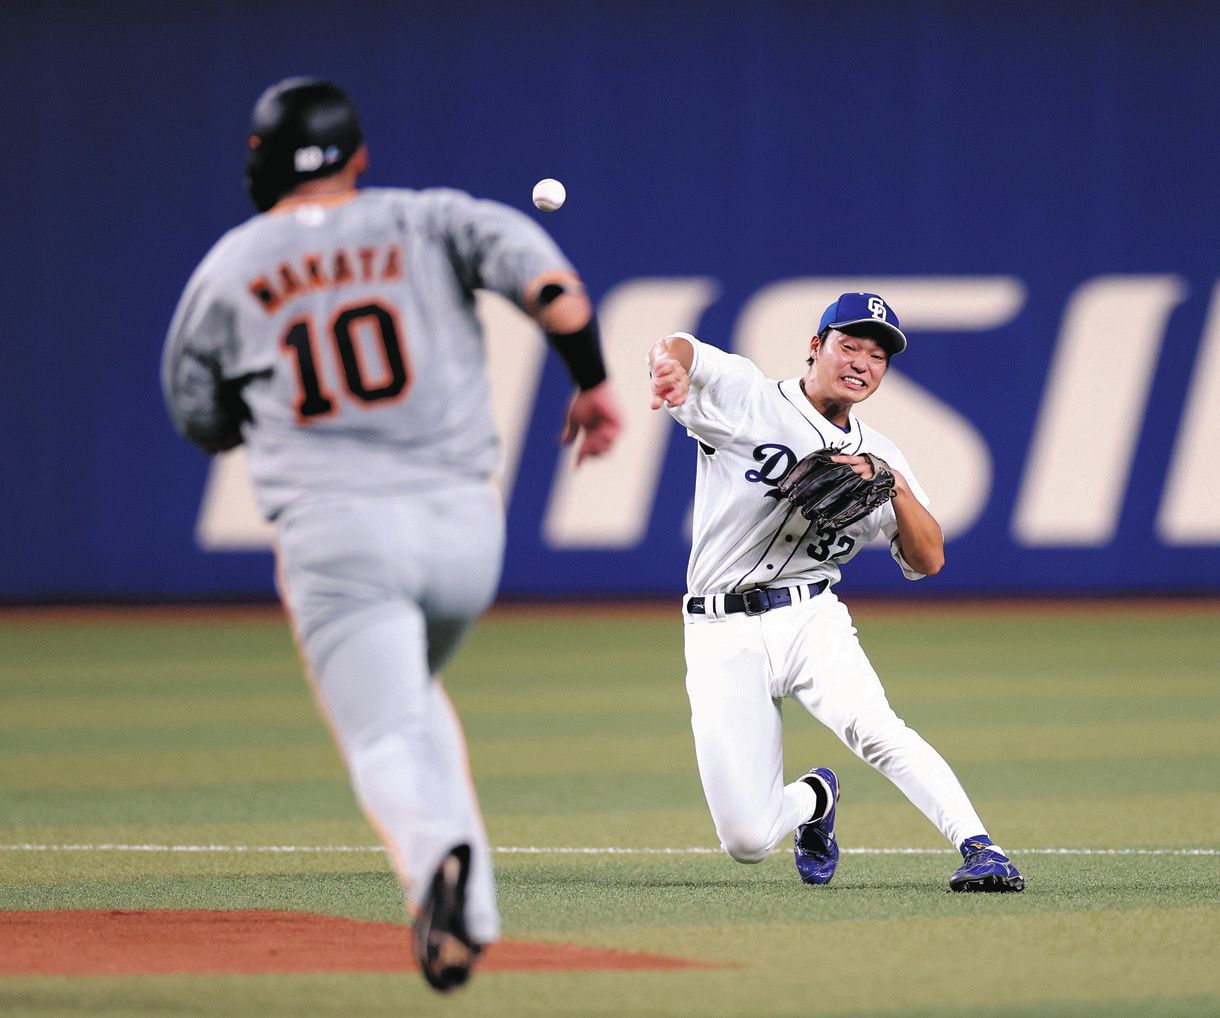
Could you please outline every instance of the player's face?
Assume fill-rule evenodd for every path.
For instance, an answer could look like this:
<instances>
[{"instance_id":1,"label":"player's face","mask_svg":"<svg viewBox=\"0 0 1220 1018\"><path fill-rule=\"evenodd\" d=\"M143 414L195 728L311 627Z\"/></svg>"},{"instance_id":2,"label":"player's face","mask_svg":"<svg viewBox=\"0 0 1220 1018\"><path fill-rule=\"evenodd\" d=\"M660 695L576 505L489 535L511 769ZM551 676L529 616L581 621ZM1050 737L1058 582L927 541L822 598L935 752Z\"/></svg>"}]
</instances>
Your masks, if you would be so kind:
<instances>
[{"instance_id":1,"label":"player's face","mask_svg":"<svg viewBox=\"0 0 1220 1018\"><path fill-rule=\"evenodd\" d=\"M853 336L832 329L820 343L816 341L810 349L814 360L806 374L806 391L812 389L820 398L833 402L857 403L865 399L877 389L889 363L889 356L883 347L870 338Z\"/></svg>"}]
</instances>

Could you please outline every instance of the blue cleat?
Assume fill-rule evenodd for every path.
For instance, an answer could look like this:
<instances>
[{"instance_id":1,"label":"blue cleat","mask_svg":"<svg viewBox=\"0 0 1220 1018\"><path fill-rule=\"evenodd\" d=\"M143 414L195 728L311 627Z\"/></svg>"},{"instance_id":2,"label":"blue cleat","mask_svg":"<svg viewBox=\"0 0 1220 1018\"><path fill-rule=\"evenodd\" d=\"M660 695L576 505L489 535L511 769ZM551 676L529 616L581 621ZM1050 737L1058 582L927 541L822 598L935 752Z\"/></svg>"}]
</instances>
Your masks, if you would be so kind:
<instances>
[{"instance_id":1,"label":"blue cleat","mask_svg":"<svg viewBox=\"0 0 1220 1018\"><path fill-rule=\"evenodd\" d=\"M839 794L839 781L834 771L824 766L808 771L804 778L817 777L829 787L832 801L825 816L821 820L807 822L797 827L794 837L794 851L796 867L803 882L821 885L829 883L835 872L839 855L839 849L834 833L835 812Z\"/></svg>"},{"instance_id":2,"label":"blue cleat","mask_svg":"<svg viewBox=\"0 0 1220 1018\"><path fill-rule=\"evenodd\" d=\"M961 892L1022 892L1025 885L1022 875L1000 847L995 845L987 836L976 836L963 842L960 848L964 861L950 879L950 890Z\"/></svg>"}]
</instances>

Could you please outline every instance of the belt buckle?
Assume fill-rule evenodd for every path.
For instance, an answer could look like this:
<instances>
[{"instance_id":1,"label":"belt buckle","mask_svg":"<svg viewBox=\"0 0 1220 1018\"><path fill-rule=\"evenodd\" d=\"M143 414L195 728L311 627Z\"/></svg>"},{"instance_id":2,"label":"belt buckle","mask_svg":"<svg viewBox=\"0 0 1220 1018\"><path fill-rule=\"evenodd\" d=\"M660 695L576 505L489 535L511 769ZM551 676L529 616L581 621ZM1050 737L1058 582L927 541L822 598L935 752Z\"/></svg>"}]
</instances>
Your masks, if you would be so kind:
<instances>
[{"instance_id":1,"label":"belt buckle","mask_svg":"<svg viewBox=\"0 0 1220 1018\"><path fill-rule=\"evenodd\" d=\"M744 613L749 617L761 615L770 609L769 597L765 588L753 588L742 593ZM758 609L752 609L751 595L757 595Z\"/></svg>"}]
</instances>

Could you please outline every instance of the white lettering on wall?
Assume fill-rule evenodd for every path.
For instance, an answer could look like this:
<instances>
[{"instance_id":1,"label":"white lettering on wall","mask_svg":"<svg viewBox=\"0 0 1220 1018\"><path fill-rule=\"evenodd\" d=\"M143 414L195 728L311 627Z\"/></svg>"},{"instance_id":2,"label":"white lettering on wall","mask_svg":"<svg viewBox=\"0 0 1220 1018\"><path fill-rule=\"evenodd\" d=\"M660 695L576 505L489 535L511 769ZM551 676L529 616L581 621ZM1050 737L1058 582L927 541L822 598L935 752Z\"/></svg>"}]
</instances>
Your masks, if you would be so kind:
<instances>
[{"instance_id":1,"label":"white lettering on wall","mask_svg":"<svg viewBox=\"0 0 1220 1018\"><path fill-rule=\"evenodd\" d=\"M204 490L200 511L196 525L196 541L201 548L218 551L260 550L272 546L275 532L273 526L265 521L256 504L250 482L244 448L240 446L213 458Z\"/></svg>"},{"instance_id":2,"label":"white lettering on wall","mask_svg":"<svg viewBox=\"0 0 1220 1018\"><path fill-rule=\"evenodd\" d=\"M1213 290L1211 306L1170 466L1165 495L1157 523L1160 536L1169 545L1220 544L1220 287L1219 283Z\"/></svg>"},{"instance_id":3,"label":"white lettering on wall","mask_svg":"<svg viewBox=\"0 0 1220 1018\"><path fill-rule=\"evenodd\" d=\"M1142 430L1146 404L1168 317L1186 295L1183 282L1174 275L1104 277L1084 282L1068 300L1013 518L1013 537L1025 546L1099 547L1112 540L1129 481L1130 464ZM573 470L567 456L561 463L543 524L545 539L556 547L632 548L643 538L652 511L672 424L667 415L650 412L644 356L650 341L670 331L692 330L715 297L715 282L704 278L628 280L607 295L600 308L607 360L622 400L627 426L614 455ZM1013 277L814 277L777 282L755 293L740 314L731 344L775 378L798 374L821 308L845 291L879 292L892 302L905 330L984 332L1010 322L1026 302L1024 286ZM990 494L992 471L991 455L977 428L952 408L901 374L901 355L877 394L861 408L861 417L894 440L910 460L949 538L963 533L977 520ZM1156 523L1161 539L1171 545L1220 545L1220 284L1215 289ZM503 490L511 495L547 352L537 327L502 297L479 294L479 313L486 326L493 412L504 446ZM205 485L195 532L200 546L211 550L255 550L270 547L274 529L260 517L251 489L241 448L215 458ZM1028 425L1029 407L1002 408L1020 428Z\"/></svg>"},{"instance_id":4,"label":"white lettering on wall","mask_svg":"<svg viewBox=\"0 0 1220 1018\"><path fill-rule=\"evenodd\" d=\"M1014 517L1013 532L1019 543L1028 546L1104 546L1113 539L1127 486L1130 466L1142 426L1146 403L1169 315L1185 296L1185 287L1175 275L1099 277L1080 286L1069 300L1037 420L1037 426Z\"/></svg>"}]
</instances>

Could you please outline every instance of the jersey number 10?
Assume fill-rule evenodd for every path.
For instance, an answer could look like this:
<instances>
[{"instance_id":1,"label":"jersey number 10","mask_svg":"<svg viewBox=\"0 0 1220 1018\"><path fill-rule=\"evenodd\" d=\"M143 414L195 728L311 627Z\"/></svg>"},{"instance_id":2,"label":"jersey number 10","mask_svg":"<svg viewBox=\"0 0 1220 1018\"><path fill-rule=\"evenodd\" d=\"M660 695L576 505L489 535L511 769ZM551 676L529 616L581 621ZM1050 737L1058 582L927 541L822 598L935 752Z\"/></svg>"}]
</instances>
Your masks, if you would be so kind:
<instances>
[{"instance_id":1,"label":"jersey number 10","mask_svg":"<svg viewBox=\"0 0 1220 1018\"><path fill-rule=\"evenodd\" d=\"M347 392L360 405L402 398L411 386L410 362L393 309L381 303L370 302L340 310L331 320L329 329ZM319 368L313 317L305 316L293 321L281 340L282 349L295 361L299 393L296 405L298 419L303 422L334 413L336 409L336 400ZM370 377L364 357L371 351L382 361L380 373Z\"/></svg>"}]
</instances>

